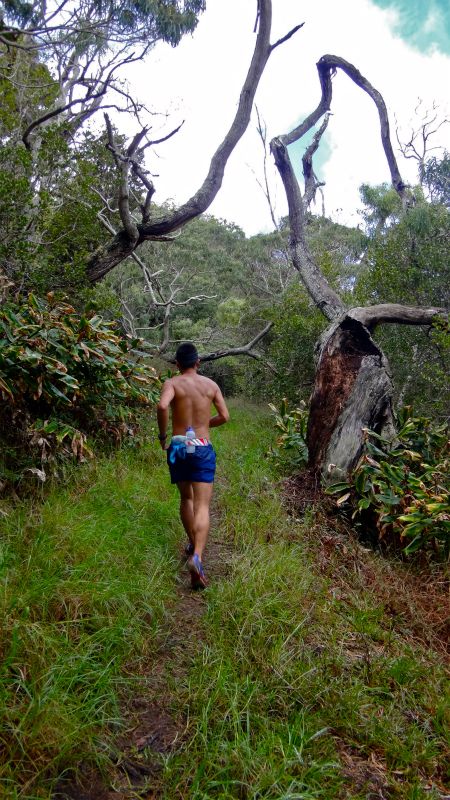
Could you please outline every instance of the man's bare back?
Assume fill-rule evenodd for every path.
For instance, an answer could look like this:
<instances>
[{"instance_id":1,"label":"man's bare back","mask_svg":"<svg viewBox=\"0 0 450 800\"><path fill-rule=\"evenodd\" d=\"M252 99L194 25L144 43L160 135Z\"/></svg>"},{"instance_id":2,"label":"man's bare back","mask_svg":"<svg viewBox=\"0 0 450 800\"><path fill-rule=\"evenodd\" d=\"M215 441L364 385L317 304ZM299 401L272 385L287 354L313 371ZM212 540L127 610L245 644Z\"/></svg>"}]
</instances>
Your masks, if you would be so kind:
<instances>
[{"instance_id":1,"label":"man's bare back","mask_svg":"<svg viewBox=\"0 0 450 800\"><path fill-rule=\"evenodd\" d=\"M166 381L162 390L160 407L166 408L170 405L172 413L172 429L173 435L184 435L189 427L194 429L197 438L209 438L209 428L222 424L228 420L229 416L222 393L216 383L207 377L197 375L194 368L187 370L182 374ZM211 417L211 409L213 402L217 412L216 416Z\"/></svg>"},{"instance_id":2,"label":"man's bare back","mask_svg":"<svg viewBox=\"0 0 450 800\"><path fill-rule=\"evenodd\" d=\"M230 417L222 394L216 383L207 377L197 375L199 360L196 348L190 342L178 347L176 363L182 373L164 383L157 411L160 444L166 452L172 483L176 483L180 494L180 511L181 519L189 540L185 550L189 557L188 564L193 588L204 588L207 584L202 563L202 555L207 539L210 525L209 510L213 487L216 462L215 452L209 439L209 429L226 423ZM185 435L188 428L194 428L196 442L191 441L195 452L187 451ZM177 437L167 446L170 407L172 414L172 436ZM211 417L212 403L218 413Z\"/></svg>"}]
</instances>

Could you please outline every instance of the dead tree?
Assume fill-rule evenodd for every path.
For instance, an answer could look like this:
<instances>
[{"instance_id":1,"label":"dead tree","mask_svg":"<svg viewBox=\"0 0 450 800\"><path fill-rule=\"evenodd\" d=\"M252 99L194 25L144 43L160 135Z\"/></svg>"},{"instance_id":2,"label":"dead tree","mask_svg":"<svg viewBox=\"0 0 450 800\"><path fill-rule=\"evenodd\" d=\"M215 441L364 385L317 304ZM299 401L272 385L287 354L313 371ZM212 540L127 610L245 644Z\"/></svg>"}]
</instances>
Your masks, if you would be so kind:
<instances>
[{"instance_id":1,"label":"dead tree","mask_svg":"<svg viewBox=\"0 0 450 800\"><path fill-rule=\"evenodd\" d=\"M364 429L369 428L394 439L393 386L386 357L372 336L379 324L391 323L432 326L437 317L448 319L448 311L440 308L422 308L391 304L376 305L363 308L348 308L324 277L309 250L305 234L305 208L309 201L308 180L303 197L288 154L288 146L302 137L330 110L332 95L332 77L339 68L373 99L379 115L382 144L390 171L392 184L399 196L405 214L411 202L411 193L401 177L391 142L387 110L382 96L352 64L337 56L325 55L317 64L322 93L318 107L294 131L272 139L271 149L286 192L289 208L290 230L290 255L311 297L330 324L317 346L317 369L309 419L307 437L310 467L319 472L324 483L336 482L354 469L364 449ZM318 142L324 125L315 136L315 146Z\"/></svg>"},{"instance_id":2,"label":"dead tree","mask_svg":"<svg viewBox=\"0 0 450 800\"><path fill-rule=\"evenodd\" d=\"M443 126L450 123L450 119L447 114L443 114L438 104L433 102L431 108L425 109L420 98L414 111L415 116L410 122L410 129L409 136L404 140L398 127L396 130L396 136L399 149L403 157L407 159L412 159L417 161L419 177L421 179L424 166L427 159L432 151L443 151L445 147L438 145L433 145L429 142Z\"/></svg>"},{"instance_id":3,"label":"dead tree","mask_svg":"<svg viewBox=\"0 0 450 800\"><path fill-rule=\"evenodd\" d=\"M142 143L147 131L138 133L130 146L130 151L126 156L126 160L120 167L123 179L122 184L120 209L122 228L107 244L98 248L92 255L87 264L86 273L89 280L94 282L100 279L137 249L144 241L167 241L171 234L207 210L219 191L227 162L235 147L248 127L256 91L262 74L269 58L274 49L287 40L303 26L297 26L274 44L270 44L272 7L271 0L259 0L258 31L254 53L248 73L242 89L235 118L227 134L212 158L208 173L203 183L198 190L188 201L178 208L162 214L159 210L152 209L151 200L154 190L153 183L144 178L144 173L139 168L138 157L143 147ZM146 191L146 199L143 205L141 221L136 222L130 214L128 198L129 194L127 177L131 168L141 180Z\"/></svg>"}]
</instances>

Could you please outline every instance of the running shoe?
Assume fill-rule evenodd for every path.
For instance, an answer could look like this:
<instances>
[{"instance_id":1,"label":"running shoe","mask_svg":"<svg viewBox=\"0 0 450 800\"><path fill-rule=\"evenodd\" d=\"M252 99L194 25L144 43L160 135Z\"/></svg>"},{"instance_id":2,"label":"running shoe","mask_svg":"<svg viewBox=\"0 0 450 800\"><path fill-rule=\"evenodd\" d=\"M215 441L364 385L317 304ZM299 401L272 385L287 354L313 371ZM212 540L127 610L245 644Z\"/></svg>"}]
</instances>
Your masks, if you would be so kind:
<instances>
[{"instance_id":1,"label":"running shoe","mask_svg":"<svg viewBox=\"0 0 450 800\"><path fill-rule=\"evenodd\" d=\"M207 587L207 582L204 574L204 570L203 566L200 561L198 555L194 554L193 556L189 558L188 564L188 568L191 574L191 582L192 588L197 589L203 589Z\"/></svg>"},{"instance_id":2,"label":"running shoe","mask_svg":"<svg viewBox=\"0 0 450 800\"><path fill-rule=\"evenodd\" d=\"M188 557L193 555L194 553L194 547L191 542L188 542L185 547L185 555L188 556Z\"/></svg>"}]
</instances>

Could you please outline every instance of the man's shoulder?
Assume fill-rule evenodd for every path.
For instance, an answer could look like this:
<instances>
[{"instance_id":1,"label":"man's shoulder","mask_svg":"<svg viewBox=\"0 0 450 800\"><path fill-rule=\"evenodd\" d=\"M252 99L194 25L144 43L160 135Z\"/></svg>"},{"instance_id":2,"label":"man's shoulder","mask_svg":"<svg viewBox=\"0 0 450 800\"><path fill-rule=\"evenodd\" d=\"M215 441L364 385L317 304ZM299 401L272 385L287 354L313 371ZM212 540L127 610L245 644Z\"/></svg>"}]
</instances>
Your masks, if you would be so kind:
<instances>
[{"instance_id":1,"label":"man's shoulder","mask_svg":"<svg viewBox=\"0 0 450 800\"><path fill-rule=\"evenodd\" d=\"M207 385L212 389L216 390L220 387L218 387L217 383L210 378L206 376L202 376L198 375L197 377L199 378Z\"/></svg>"},{"instance_id":2,"label":"man's shoulder","mask_svg":"<svg viewBox=\"0 0 450 800\"><path fill-rule=\"evenodd\" d=\"M175 377L167 378L165 379L163 383L163 388L166 387L174 386L178 376L173 376Z\"/></svg>"},{"instance_id":3,"label":"man's shoulder","mask_svg":"<svg viewBox=\"0 0 450 800\"><path fill-rule=\"evenodd\" d=\"M165 384L168 384L175 392L181 388L182 388L184 381L183 383L182 377L181 375L177 375L170 378L165 381Z\"/></svg>"}]
</instances>

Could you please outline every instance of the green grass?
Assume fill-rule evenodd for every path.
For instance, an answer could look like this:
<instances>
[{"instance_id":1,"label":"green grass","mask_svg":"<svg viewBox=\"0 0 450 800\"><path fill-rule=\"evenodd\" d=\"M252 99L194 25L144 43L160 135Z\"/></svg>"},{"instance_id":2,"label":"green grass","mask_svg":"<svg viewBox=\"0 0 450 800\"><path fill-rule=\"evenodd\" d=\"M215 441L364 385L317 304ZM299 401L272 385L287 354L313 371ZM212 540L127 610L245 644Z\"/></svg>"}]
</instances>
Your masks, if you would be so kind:
<instances>
[{"instance_id":1,"label":"green grass","mask_svg":"<svg viewBox=\"0 0 450 800\"><path fill-rule=\"evenodd\" d=\"M324 567L316 534L318 523L313 511L297 523L282 505L272 468L263 456L273 436L267 412L234 401L231 423L213 432L218 457L217 504L220 515L220 538L230 547L231 573L213 584L204 597L204 616L181 628L176 612L181 534L176 491L170 486L163 455L153 441L136 453L117 453L80 470L68 488L53 487L42 502L18 506L2 524L1 601L5 617L0 631L2 707L0 795L6 798L46 798L58 774L82 760L106 762L96 742L121 726L122 700L135 676L149 673L171 631L185 639L184 668L164 671L166 707L187 729L179 748L164 760L159 796L168 800L244 798L255 800L357 797L439 798L436 787L450 783L448 670L439 656L402 632L354 565L332 557ZM364 554L379 582L385 569L402 569L401 565L383 564L377 555ZM377 766L384 794L374 794L368 783Z\"/></svg>"},{"instance_id":2,"label":"green grass","mask_svg":"<svg viewBox=\"0 0 450 800\"><path fill-rule=\"evenodd\" d=\"M165 622L178 566L174 553L179 530L176 498L167 481L158 451L149 448L137 453L121 453L83 469L69 489L53 488L43 504L24 504L2 522L1 596L3 622L0 633L3 656L1 683L3 714L1 737L4 753L0 782L4 796L32 797L42 778L57 774L62 767L95 750L92 739L101 728L118 720L117 696L121 686L121 665L154 655L158 631Z\"/></svg>"},{"instance_id":3,"label":"green grass","mask_svg":"<svg viewBox=\"0 0 450 800\"><path fill-rule=\"evenodd\" d=\"M263 457L269 438L266 418L242 410L215 437L224 481L217 486L222 516L221 535L234 545L233 576L210 590L203 646L191 671L183 699L189 708L192 736L184 753L174 755L168 765L166 797L221 798L333 798L346 795L351 778L343 783L342 750L349 751L357 784L357 759L366 760L373 754L382 765L393 797L415 798L439 796L432 791L422 791L434 773L438 780L449 780L449 676L439 657L397 634L383 607L352 571L346 577L347 601L333 600L333 576L321 573L310 529L311 519L299 524L288 518L273 484L273 475ZM354 796L369 797L370 789L363 786Z\"/></svg>"}]
</instances>

